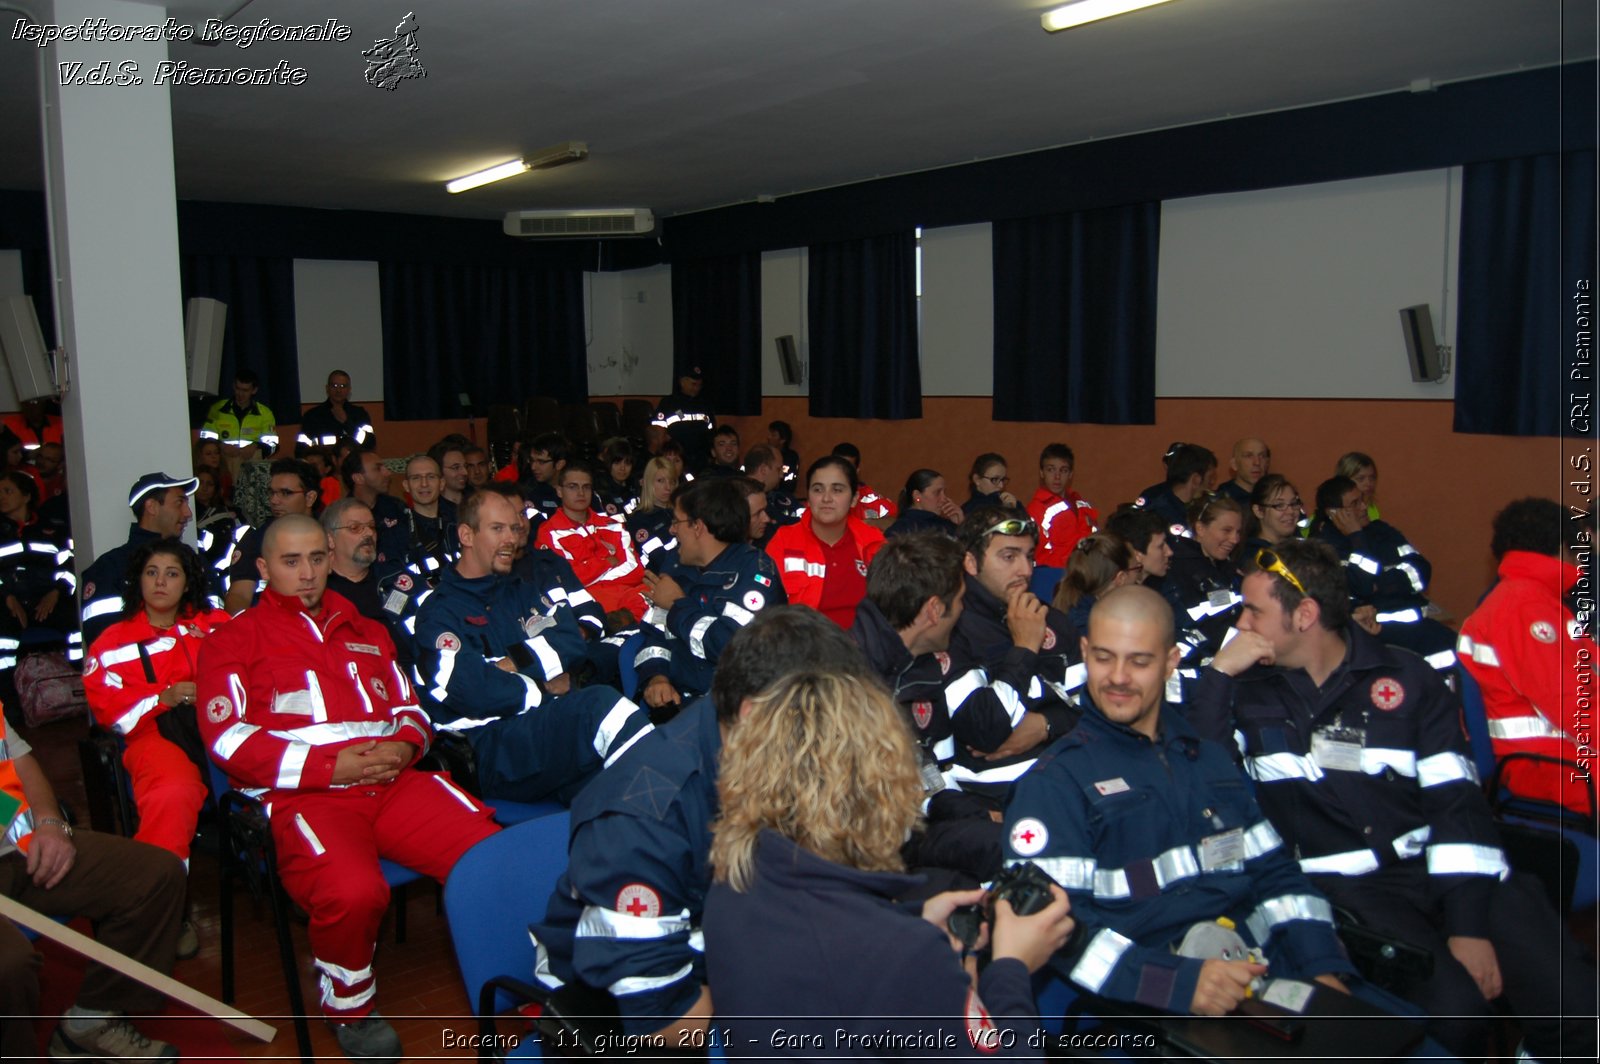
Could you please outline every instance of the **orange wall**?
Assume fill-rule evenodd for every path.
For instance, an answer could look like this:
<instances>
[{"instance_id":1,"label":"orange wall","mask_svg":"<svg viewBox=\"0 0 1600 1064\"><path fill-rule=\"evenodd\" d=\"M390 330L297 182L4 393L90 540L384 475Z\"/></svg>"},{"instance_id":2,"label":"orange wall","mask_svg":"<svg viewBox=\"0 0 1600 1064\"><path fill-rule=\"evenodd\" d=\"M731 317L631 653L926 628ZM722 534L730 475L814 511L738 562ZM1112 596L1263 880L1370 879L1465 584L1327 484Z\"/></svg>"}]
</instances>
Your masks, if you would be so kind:
<instances>
[{"instance_id":1,"label":"orange wall","mask_svg":"<svg viewBox=\"0 0 1600 1064\"><path fill-rule=\"evenodd\" d=\"M1492 515L1509 500L1532 494L1563 498L1566 482L1560 440L1454 434L1451 401L1232 399L1158 399L1155 426L1058 425L993 421L989 397L924 398L922 420L895 421L810 418L805 397L765 398L761 416L724 418L739 429L744 447L765 439L766 422L786 419L795 429L795 446L804 464L846 439L863 449L863 476L882 493L896 495L910 471L925 466L945 472L954 498L965 499L965 476L975 455L992 449L1008 456L1014 494L1026 498L1035 490L1038 450L1053 439L1068 443L1077 454L1076 488L1105 514L1163 476L1160 456L1174 440L1198 442L1217 452L1225 470L1233 441L1243 435L1261 435L1273 449L1273 470L1289 475L1310 505L1318 482L1332 475L1334 462L1346 450L1362 450L1374 456L1380 470L1379 499L1385 518L1401 528L1435 566L1430 597L1457 622L1470 611L1494 574L1488 547ZM366 403L386 456L422 450L445 433L467 430L464 420L383 422L381 403ZM486 439L485 422L475 424L480 443Z\"/></svg>"}]
</instances>

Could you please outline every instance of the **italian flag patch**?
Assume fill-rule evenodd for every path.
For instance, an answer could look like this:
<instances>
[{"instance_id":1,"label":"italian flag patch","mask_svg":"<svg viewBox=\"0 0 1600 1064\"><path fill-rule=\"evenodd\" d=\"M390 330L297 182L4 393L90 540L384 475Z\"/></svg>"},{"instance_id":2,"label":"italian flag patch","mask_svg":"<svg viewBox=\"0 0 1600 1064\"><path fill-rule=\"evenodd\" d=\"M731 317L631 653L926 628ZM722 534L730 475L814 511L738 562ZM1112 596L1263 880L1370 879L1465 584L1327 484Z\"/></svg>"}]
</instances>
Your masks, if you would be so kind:
<instances>
[{"instance_id":1,"label":"italian flag patch","mask_svg":"<svg viewBox=\"0 0 1600 1064\"><path fill-rule=\"evenodd\" d=\"M755 582L764 586L771 586L771 579L759 573L754 576Z\"/></svg>"}]
</instances>

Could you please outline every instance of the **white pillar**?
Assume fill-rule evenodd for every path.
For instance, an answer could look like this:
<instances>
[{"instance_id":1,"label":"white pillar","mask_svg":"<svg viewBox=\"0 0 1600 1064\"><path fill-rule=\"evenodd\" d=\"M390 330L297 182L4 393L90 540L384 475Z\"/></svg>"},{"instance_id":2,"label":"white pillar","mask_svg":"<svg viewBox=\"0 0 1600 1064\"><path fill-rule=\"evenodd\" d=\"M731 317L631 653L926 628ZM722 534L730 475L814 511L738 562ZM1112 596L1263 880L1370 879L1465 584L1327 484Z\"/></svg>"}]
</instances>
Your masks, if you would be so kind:
<instances>
[{"instance_id":1,"label":"white pillar","mask_svg":"<svg viewBox=\"0 0 1600 1064\"><path fill-rule=\"evenodd\" d=\"M157 64L169 57L166 41L59 41L41 52L41 103L48 204L61 343L67 351L67 389L63 404L73 529L80 572L101 552L124 542L131 514L126 505L128 487L143 473L158 470L186 476L191 464L178 250L169 87L154 85ZM80 24L84 19L103 18L113 25L163 25L166 8L118 0L54 0L52 17L56 24ZM79 76L93 82L95 69L138 76L143 84L77 84Z\"/></svg>"}]
</instances>

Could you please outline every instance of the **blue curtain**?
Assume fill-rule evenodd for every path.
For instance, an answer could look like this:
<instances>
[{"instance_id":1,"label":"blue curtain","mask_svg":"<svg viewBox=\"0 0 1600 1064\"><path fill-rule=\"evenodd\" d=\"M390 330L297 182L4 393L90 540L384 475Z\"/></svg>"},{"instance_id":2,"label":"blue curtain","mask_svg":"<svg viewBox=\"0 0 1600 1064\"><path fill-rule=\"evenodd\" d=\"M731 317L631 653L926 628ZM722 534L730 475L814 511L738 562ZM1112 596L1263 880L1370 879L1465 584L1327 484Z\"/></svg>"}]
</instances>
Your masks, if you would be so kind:
<instances>
[{"instance_id":1,"label":"blue curtain","mask_svg":"<svg viewBox=\"0 0 1600 1064\"><path fill-rule=\"evenodd\" d=\"M588 403L582 272L578 266L545 268L405 262L380 262L380 278L386 417L392 420L437 419L462 416L459 394L466 393L480 413L492 402L520 402L535 394L573 403Z\"/></svg>"},{"instance_id":2,"label":"blue curtain","mask_svg":"<svg viewBox=\"0 0 1600 1064\"><path fill-rule=\"evenodd\" d=\"M809 413L819 417L911 419L921 418L921 391L915 277L916 240L913 230L888 235L811 246L808 250L810 358Z\"/></svg>"},{"instance_id":3,"label":"blue curtain","mask_svg":"<svg viewBox=\"0 0 1600 1064\"><path fill-rule=\"evenodd\" d=\"M1541 436L1592 432L1595 371L1593 352L1596 270L1596 153L1588 151L1476 163L1464 166L1460 237L1454 428L1457 432Z\"/></svg>"},{"instance_id":4,"label":"blue curtain","mask_svg":"<svg viewBox=\"0 0 1600 1064\"><path fill-rule=\"evenodd\" d=\"M301 408L294 293L293 260L287 256L263 257L215 254L183 254L180 259L180 282L184 299L207 296L227 305L219 389L223 396L231 396L232 376L240 367L256 371L262 383L256 399L270 407L280 423L295 424L300 420Z\"/></svg>"},{"instance_id":5,"label":"blue curtain","mask_svg":"<svg viewBox=\"0 0 1600 1064\"><path fill-rule=\"evenodd\" d=\"M761 413L761 261L759 253L752 252L672 262L671 268L674 351L674 382L691 367L699 366L706 378L704 397L718 413L745 415Z\"/></svg>"},{"instance_id":6,"label":"blue curtain","mask_svg":"<svg viewBox=\"0 0 1600 1064\"><path fill-rule=\"evenodd\" d=\"M1155 420L1155 355L1157 278L1160 216L1159 203L1145 204L995 222L992 229L994 310L993 415L997 420L1116 424L1153 424Z\"/></svg>"}]
</instances>

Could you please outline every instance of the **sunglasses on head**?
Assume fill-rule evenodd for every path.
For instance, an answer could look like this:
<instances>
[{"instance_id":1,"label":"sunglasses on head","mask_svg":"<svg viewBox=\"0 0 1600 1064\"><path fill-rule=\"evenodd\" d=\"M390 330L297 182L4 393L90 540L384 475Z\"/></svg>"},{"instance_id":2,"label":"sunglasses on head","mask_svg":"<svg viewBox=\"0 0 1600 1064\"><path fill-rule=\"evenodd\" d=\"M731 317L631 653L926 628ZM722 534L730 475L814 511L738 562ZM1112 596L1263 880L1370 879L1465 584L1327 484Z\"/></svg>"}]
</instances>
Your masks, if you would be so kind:
<instances>
[{"instance_id":1,"label":"sunglasses on head","mask_svg":"<svg viewBox=\"0 0 1600 1064\"><path fill-rule=\"evenodd\" d=\"M997 534L1009 536L1018 536L1037 533L1037 527L1033 520L1026 518L1007 518L997 523L985 531L984 536Z\"/></svg>"},{"instance_id":2,"label":"sunglasses on head","mask_svg":"<svg viewBox=\"0 0 1600 1064\"><path fill-rule=\"evenodd\" d=\"M1298 578L1292 573L1277 554L1271 550L1265 548L1257 551L1255 558L1255 563L1262 571L1269 572L1282 577L1303 596L1307 594L1305 588Z\"/></svg>"}]
</instances>

